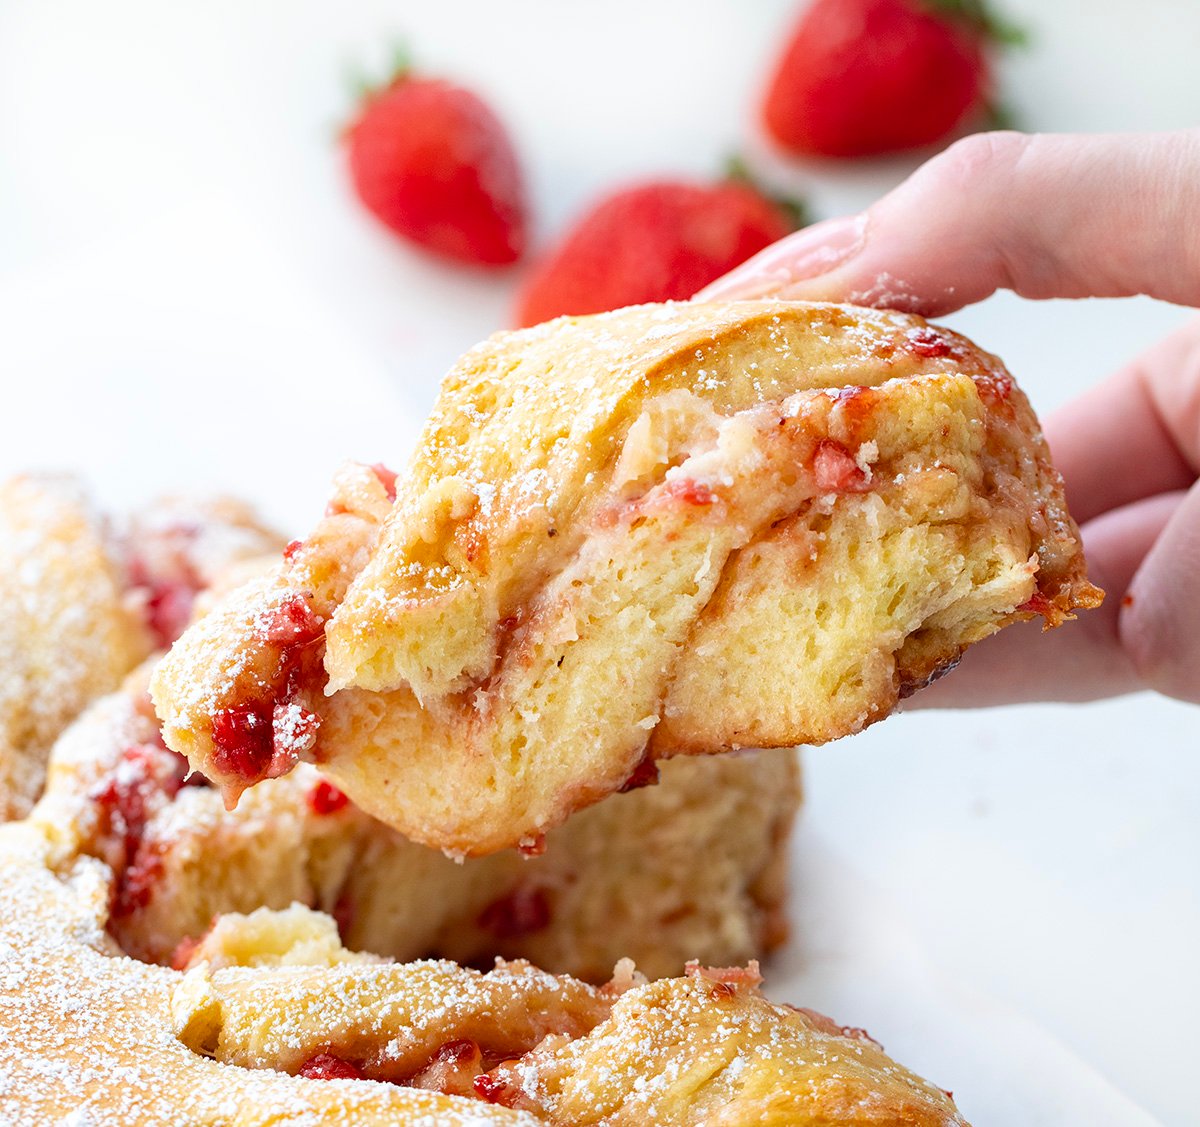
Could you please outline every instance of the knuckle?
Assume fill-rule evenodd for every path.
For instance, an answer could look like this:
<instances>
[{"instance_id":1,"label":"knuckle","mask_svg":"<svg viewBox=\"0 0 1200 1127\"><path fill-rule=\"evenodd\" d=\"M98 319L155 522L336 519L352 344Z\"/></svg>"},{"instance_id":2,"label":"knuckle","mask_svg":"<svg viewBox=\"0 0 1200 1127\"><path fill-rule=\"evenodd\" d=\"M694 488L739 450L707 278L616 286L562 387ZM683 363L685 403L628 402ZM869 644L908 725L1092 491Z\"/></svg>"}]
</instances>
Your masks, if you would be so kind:
<instances>
[{"instance_id":1,"label":"knuckle","mask_svg":"<svg viewBox=\"0 0 1200 1127\"><path fill-rule=\"evenodd\" d=\"M1031 137L1011 130L971 135L956 142L926 165L927 175L936 182L955 189L975 187L982 183L992 185L998 176L1006 177L1013 172L1029 148Z\"/></svg>"}]
</instances>

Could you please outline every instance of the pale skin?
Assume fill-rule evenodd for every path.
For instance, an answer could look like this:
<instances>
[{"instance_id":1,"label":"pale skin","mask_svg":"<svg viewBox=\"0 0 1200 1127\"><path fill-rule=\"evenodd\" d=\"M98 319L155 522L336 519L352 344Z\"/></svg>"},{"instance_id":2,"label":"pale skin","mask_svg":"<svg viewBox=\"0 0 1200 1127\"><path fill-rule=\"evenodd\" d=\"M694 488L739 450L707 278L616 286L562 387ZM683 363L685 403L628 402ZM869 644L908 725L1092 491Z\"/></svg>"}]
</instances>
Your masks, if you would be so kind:
<instances>
[{"instance_id":1,"label":"pale skin","mask_svg":"<svg viewBox=\"0 0 1200 1127\"><path fill-rule=\"evenodd\" d=\"M1006 288L1031 299L1146 296L1200 308L1200 129L1164 134L1075 136L998 133L968 137L933 159L862 215L827 221L778 242L697 295L702 299L784 298L851 301L939 317ZM1012 628L972 649L958 670L910 702L953 707L1040 700L1083 701L1149 688L1184 701L1200 700L1200 317L1046 420L1044 429L1083 535L1091 578L1107 591L1105 605L1042 637L1033 623Z\"/></svg>"}]
</instances>

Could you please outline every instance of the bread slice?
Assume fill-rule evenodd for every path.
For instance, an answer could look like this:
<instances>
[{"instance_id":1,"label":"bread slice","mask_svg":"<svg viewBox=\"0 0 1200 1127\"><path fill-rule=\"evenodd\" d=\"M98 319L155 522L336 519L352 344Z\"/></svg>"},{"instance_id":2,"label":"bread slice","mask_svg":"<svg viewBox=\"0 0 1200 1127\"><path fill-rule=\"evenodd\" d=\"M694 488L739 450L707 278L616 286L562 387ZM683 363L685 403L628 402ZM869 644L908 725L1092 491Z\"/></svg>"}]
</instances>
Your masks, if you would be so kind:
<instances>
[{"instance_id":1,"label":"bread slice","mask_svg":"<svg viewBox=\"0 0 1200 1127\"><path fill-rule=\"evenodd\" d=\"M952 667L965 647L1009 623L1041 614L1051 626L1101 597L1087 580L1079 539L1033 412L999 361L961 337L909 315L834 305L780 302L645 306L498 335L467 353L450 374L408 469L396 479L344 476L329 517L269 582L244 590L189 632L160 665L153 688L167 741L234 796L259 779L286 771L299 755L313 760L366 810L415 840L464 855L532 843L576 810L653 773L654 760L676 754L825 742L858 731L890 712L899 698Z\"/></svg>"}]
</instances>

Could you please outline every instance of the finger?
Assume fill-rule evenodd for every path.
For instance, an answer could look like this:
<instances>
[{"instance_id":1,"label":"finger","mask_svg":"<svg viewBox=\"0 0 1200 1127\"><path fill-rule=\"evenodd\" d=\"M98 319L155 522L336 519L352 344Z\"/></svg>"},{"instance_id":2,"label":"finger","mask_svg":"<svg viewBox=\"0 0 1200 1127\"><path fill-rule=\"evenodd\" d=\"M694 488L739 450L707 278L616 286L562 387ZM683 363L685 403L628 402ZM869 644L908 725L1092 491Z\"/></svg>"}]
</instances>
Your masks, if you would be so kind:
<instances>
[{"instance_id":1,"label":"finger","mask_svg":"<svg viewBox=\"0 0 1200 1127\"><path fill-rule=\"evenodd\" d=\"M701 300L767 297L847 301L937 315L963 307L1006 287L1028 298L1148 295L1183 304L1200 304L1200 239L1196 235L1195 216L1200 213L1200 129L1174 133L1135 135L1063 135L981 134L962 140L926 164L862 216L816 225L777 243L700 293Z\"/></svg>"},{"instance_id":2,"label":"finger","mask_svg":"<svg viewBox=\"0 0 1200 1127\"><path fill-rule=\"evenodd\" d=\"M1131 583L1119 618L1119 635L1122 646L1145 686L1181 700L1200 702L1200 483L1193 486L1146 556Z\"/></svg>"},{"instance_id":3,"label":"finger","mask_svg":"<svg viewBox=\"0 0 1200 1127\"><path fill-rule=\"evenodd\" d=\"M1033 701L1081 702L1114 696L1144 688L1143 675L1122 641L1122 616L1131 608L1122 605L1136 574L1159 537L1182 507L1186 493L1175 493L1144 500L1094 519L1082 531L1091 577L1106 590L1105 604L1048 633L1033 621L1013 626L969 649L958 669L906 702L906 707L977 707Z\"/></svg>"},{"instance_id":4,"label":"finger","mask_svg":"<svg viewBox=\"0 0 1200 1127\"><path fill-rule=\"evenodd\" d=\"M1051 415L1044 426L1055 464L1064 478L1071 512L1080 524L1108 511L1160 493L1187 490L1200 474L1200 319L1196 319L1145 353L1105 383Z\"/></svg>"}]
</instances>

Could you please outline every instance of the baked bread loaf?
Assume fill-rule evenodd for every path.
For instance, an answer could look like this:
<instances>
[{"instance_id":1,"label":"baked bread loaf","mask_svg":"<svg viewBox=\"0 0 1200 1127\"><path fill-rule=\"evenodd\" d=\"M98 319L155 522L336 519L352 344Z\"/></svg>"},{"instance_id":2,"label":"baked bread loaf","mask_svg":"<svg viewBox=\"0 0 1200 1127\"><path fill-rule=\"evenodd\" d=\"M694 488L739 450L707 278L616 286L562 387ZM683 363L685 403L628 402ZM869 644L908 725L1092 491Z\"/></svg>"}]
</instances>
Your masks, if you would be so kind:
<instances>
[{"instance_id":1,"label":"baked bread loaf","mask_svg":"<svg viewBox=\"0 0 1200 1127\"><path fill-rule=\"evenodd\" d=\"M405 960L432 955L489 966L494 956L529 958L549 970L601 982L621 957L632 957L650 978L680 973L688 959L724 964L757 958L783 940L788 830L799 798L795 753L780 749L735 757L687 758L664 765L659 785L615 796L548 834L543 854L530 858L508 851L458 864L403 837L359 810L307 765L251 790L236 810L226 813L219 795L196 774L184 782L185 762L162 746L139 673L124 690L96 702L61 736L51 756L45 793L31 816L65 850L102 859L112 870L114 893L107 926L124 951L141 960L167 964L185 957L219 916L301 904L335 915L348 947Z\"/></svg>"},{"instance_id":2,"label":"baked bread loaf","mask_svg":"<svg viewBox=\"0 0 1200 1127\"><path fill-rule=\"evenodd\" d=\"M195 596L235 561L279 549L282 541L262 527L244 505L225 499L191 502L173 498L156 502L122 524L108 520L95 509L78 483L67 477L24 475L0 482L0 647L5 669L0 681L0 821L24 816L40 792L48 753L59 732L90 701L116 687L128 672L155 648L168 646L187 624Z\"/></svg>"},{"instance_id":3,"label":"baked bread loaf","mask_svg":"<svg viewBox=\"0 0 1200 1127\"><path fill-rule=\"evenodd\" d=\"M896 1124L925 1127L963 1124L949 1095L890 1060L862 1031L842 1029L816 1014L770 1003L758 993L756 970L706 970L645 984L625 962L603 989L553 976L524 963L500 963L486 975L445 962L389 963L343 951L330 921L302 909L222 921L183 972L125 957L105 929L113 873L101 860L64 851L49 829L31 820L0 826L0 866L7 894L0 901L0 1008L5 1036L0 1047L0 1120L15 1127L74 1122L104 1127L143 1123L233 1127L334 1124L543 1125L777 1125Z\"/></svg>"},{"instance_id":4,"label":"baked bread loaf","mask_svg":"<svg viewBox=\"0 0 1200 1127\"><path fill-rule=\"evenodd\" d=\"M157 669L152 690L167 742L235 799L245 788L310 758L363 808L412 839L464 856L537 841L574 811L653 773L655 760L669 755L823 742L858 731L955 663L964 647L1012 622L1040 615L1052 626L1101 597L1087 581L1078 536L1032 410L999 361L961 337L909 315L834 305L777 302L643 306L499 335L467 353L449 375L411 463L401 476L346 470L326 518L270 578L237 592L184 635Z\"/></svg>"}]
</instances>

